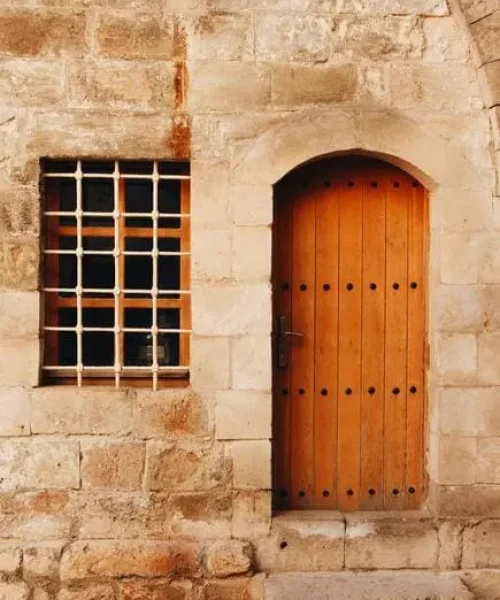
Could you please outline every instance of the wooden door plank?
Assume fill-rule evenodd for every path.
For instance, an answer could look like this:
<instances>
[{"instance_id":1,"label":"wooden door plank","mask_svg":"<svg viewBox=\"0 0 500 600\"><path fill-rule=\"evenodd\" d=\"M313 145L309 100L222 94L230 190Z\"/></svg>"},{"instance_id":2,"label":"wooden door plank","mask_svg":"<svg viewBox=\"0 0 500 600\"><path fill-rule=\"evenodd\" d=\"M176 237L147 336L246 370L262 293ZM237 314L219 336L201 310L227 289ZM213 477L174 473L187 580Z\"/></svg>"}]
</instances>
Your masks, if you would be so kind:
<instances>
[{"instance_id":1,"label":"wooden door plank","mask_svg":"<svg viewBox=\"0 0 500 600\"><path fill-rule=\"evenodd\" d=\"M290 368L277 368L277 319L282 315L291 324L291 246L292 224L291 214L292 198L285 182L280 182L276 187L275 193L273 235L273 310L274 320L273 353L273 475L274 505L279 508L289 508L291 499L290 492L290 459L291 419Z\"/></svg>"},{"instance_id":2,"label":"wooden door plank","mask_svg":"<svg viewBox=\"0 0 500 600\"><path fill-rule=\"evenodd\" d=\"M315 391L314 482L315 507L336 508L337 452L338 336L338 291L339 237L339 186L332 185L332 179L329 168L319 179L315 194L316 200L316 296Z\"/></svg>"},{"instance_id":3,"label":"wooden door plank","mask_svg":"<svg viewBox=\"0 0 500 600\"><path fill-rule=\"evenodd\" d=\"M425 189L416 182L411 182L409 189L408 226L408 330L407 425L407 474L406 487L409 508L419 508L423 492L424 420L425 381L424 376L425 336L426 327L425 322L425 258L426 202Z\"/></svg>"},{"instance_id":4,"label":"wooden door plank","mask_svg":"<svg viewBox=\"0 0 500 600\"><path fill-rule=\"evenodd\" d=\"M304 338L289 337L290 350L291 388L291 481L292 507L305 508L313 506L314 494L313 486L314 398L315 294L315 203L309 189L302 186L308 185L308 174L306 171L296 182L297 195L294 199L292 207L292 316L290 327L292 331L302 333Z\"/></svg>"},{"instance_id":5,"label":"wooden door plank","mask_svg":"<svg viewBox=\"0 0 500 600\"><path fill-rule=\"evenodd\" d=\"M382 509L384 504L384 357L385 299L385 185L387 173L376 167L367 172L363 180L363 274L362 297L362 385L361 408L361 509Z\"/></svg>"},{"instance_id":6,"label":"wooden door plank","mask_svg":"<svg viewBox=\"0 0 500 600\"><path fill-rule=\"evenodd\" d=\"M385 370L385 425L384 448L385 474L385 507L396 509L405 508L406 495L405 491L406 447L407 329L407 301L408 221L408 177L397 177L392 176L387 185L386 208L386 324L385 341L386 347Z\"/></svg>"},{"instance_id":7,"label":"wooden door plank","mask_svg":"<svg viewBox=\"0 0 500 600\"><path fill-rule=\"evenodd\" d=\"M337 488L338 508L342 510L355 510L359 508L360 466L360 398L361 376L361 316L362 244L362 186L359 178L350 177L346 175L339 178L339 306L338 415L338 475Z\"/></svg>"}]
</instances>

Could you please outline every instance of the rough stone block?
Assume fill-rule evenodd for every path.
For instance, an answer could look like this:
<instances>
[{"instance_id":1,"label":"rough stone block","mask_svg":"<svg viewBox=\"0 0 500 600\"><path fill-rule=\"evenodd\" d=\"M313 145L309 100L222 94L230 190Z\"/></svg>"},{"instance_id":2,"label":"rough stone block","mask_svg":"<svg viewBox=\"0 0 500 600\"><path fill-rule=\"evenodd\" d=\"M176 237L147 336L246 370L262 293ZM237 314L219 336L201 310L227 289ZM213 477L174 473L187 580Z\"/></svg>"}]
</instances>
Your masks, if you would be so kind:
<instances>
[{"instance_id":1,"label":"rough stone block","mask_svg":"<svg viewBox=\"0 0 500 600\"><path fill-rule=\"evenodd\" d=\"M499 403L500 393L498 389L477 387L473 388L451 388L441 390L441 400L440 404L441 422L440 430L443 434L461 436L500 436L500 407Z\"/></svg>"},{"instance_id":2,"label":"rough stone block","mask_svg":"<svg viewBox=\"0 0 500 600\"><path fill-rule=\"evenodd\" d=\"M134 405L133 400L124 390L84 388L80 389L64 386L55 386L35 389L31 392L32 404L32 432L39 434L107 434L122 435L131 431Z\"/></svg>"},{"instance_id":3,"label":"rough stone block","mask_svg":"<svg viewBox=\"0 0 500 600\"><path fill-rule=\"evenodd\" d=\"M449 232L472 231L482 231L491 229L493 218L493 206L491 190L476 190L472 191L449 188L440 188L434 192L434 209L436 213L436 219L440 228Z\"/></svg>"},{"instance_id":4,"label":"rough stone block","mask_svg":"<svg viewBox=\"0 0 500 600\"><path fill-rule=\"evenodd\" d=\"M183 31L175 26L171 18L162 19L154 10L141 13L134 12L112 14L104 12L100 18L97 30L97 42L99 54L104 57L131 60L169 60L175 57L179 47L185 43Z\"/></svg>"},{"instance_id":5,"label":"rough stone block","mask_svg":"<svg viewBox=\"0 0 500 600\"><path fill-rule=\"evenodd\" d=\"M500 571L496 570L485 570L467 571L462 574L462 577L467 586L474 594L476 598L484 598L484 600L495 600L498 596L498 590L500 590Z\"/></svg>"},{"instance_id":6,"label":"rough stone block","mask_svg":"<svg viewBox=\"0 0 500 600\"><path fill-rule=\"evenodd\" d=\"M267 489L271 489L271 449L270 442L265 440L260 440L256 441L243 441L233 442L228 445L228 452L232 459L233 467L233 484L235 488L243 489L248 488Z\"/></svg>"},{"instance_id":7,"label":"rough stone block","mask_svg":"<svg viewBox=\"0 0 500 600\"><path fill-rule=\"evenodd\" d=\"M3 236L3 244L0 250L0 289L8 289L20 291L35 291L38 289L39 269L39 241L38 237L32 236L25 236L21 238L18 236ZM5 80L2 75L0 65L0 88ZM1 92L0 90L0 104L1 102Z\"/></svg>"},{"instance_id":8,"label":"rough stone block","mask_svg":"<svg viewBox=\"0 0 500 600\"><path fill-rule=\"evenodd\" d=\"M472 233L453 233L441 232L440 237L441 273L441 281L445 284L478 284L479 259L482 236Z\"/></svg>"},{"instance_id":9,"label":"rough stone block","mask_svg":"<svg viewBox=\"0 0 500 600\"><path fill-rule=\"evenodd\" d=\"M31 413L29 393L25 389L12 387L13 388L0 388L0 436L15 436L30 435L30 419Z\"/></svg>"},{"instance_id":10,"label":"rough stone block","mask_svg":"<svg viewBox=\"0 0 500 600\"><path fill-rule=\"evenodd\" d=\"M0 15L0 55L27 57L37 56L56 57L81 57L87 52L85 37L86 19L84 13L52 10L23 10L13 11L1 10Z\"/></svg>"},{"instance_id":11,"label":"rough stone block","mask_svg":"<svg viewBox=\"0 0 500 600\"><path fill-rule=\"evenodd\" d=\"M244 491L240 490L234 492L233 497L232 524L232 536L243 539L248 538L252 539L266 536L269 532L271 525L271 510L272 506L271 493L267 491Z\"/></svg>"},{"instance_id":12,"label":"rough stone block","mask_svg":"<svg viewBox=\"0 0 500 600\"><path fill-rule=\"evenodd\" d=\"M455 15L444 18L440 17L434 18L427 18L423 20L423 29L425 41L425 46L423 56L424 61L436 63L448 61L466 63L470 57L470 39L461 21Z\"/></svg>"},{"instance_id":13,"label":"rough stone block","mask_svg":"<svg viewBox=\"0 0 500 600\"><path fill-rule=\"evenodd\" d=\"M445 64L433 65L405 65L394 63L391 68L392 105L399 110L414 109L439 111L453 113L467 112L482 108L483 103L477 83L477 72L472 66L466 65Z\"/></svg>"},{"instance_id":14,"label":"rough stone block","mask_svg":"<svg viewBox=\"0 0 500 600\"><path fill-rule=\"evenodd\" d=\"M500 518L500 486L490 485L461 485L459 486L441 486L438 491L436 506L441 516L462 517Z\"/></svg>"},{"instance_id":15,"label":"rough stone block","mask_svg":"<svg viewBox=\"0 0 500 600\"><path fill-rule=\"evenodd\" d=\"M452 521L445 521L440 525L438 533L439 545L439 569L443 571L450 570L455 570L461 568L462 548L462 535L464 527L462 524Z\"/></svg>"},{"instance_id":16,"label":"rough stone block","mask_svg":"<svg viewBox=\"0 0 500 600\"><path fill-rule=\"evenodd\" d=\"M235 577L235 578L207 581L201 591L201 600L254 600L255 597L252 592L253 584L252 579L247 577ZM256 600L261 600L257 598Z\"/></svg>"},{"instance_id":17,"label":"rough stone block","mask_svg":"<svg viewBox=\"0 0 500 600\"><path fill-rule=\"evenodd\" d=\"M79 538L88 539L133 539L137 538L168 539L170 535L171 512L168 505L168 497L164 494L153 494L141 492L100 492L90 491L86 493L79 492L71 496L71 510L73 530Z\"/></svg>"},{"instance_id":18,"label":"rough stone block","mask_svg":"<svg viewBox=\"0 0 500 600\"><path fill-rule=\"evenodd\" d=\"M185 441L176 443L157 441L148 442L147 473L147 489L158 491L201 491L215 488L223 482L227 475L224 463L222 445L203 442L189 442Z\"/></svg>"},{"instance_id":19,"label":"rough stone block","mask_svg":"<svg viewBox=\"0 0 500 600\"><path fill-rule=\"evenodd\" d=\"M230 196L231 200L230 211L232 222L238 226L268 226L272 224L273 216L272 190L271 186L257 185L238 183L235 182L230 185Z\"/></svg>"},{"instance_id":20,"label":"rough stone block","mask_svg":"<svg viewBox=\"0 0 500 600\"><path fill-rule=\"evenodd\" d=\"M357 75L356 68L352 65L342 65L334 67L322 68L315 66L286 65L274 64L272 68L272 106L288 108L299 107L308 104L324 104L353 101L357 91Z\"/></svg>"},{"instance_id":21,"label":"rough stone block","mask_svg":"<svg viewBox=\"0 0 500 600\"><path fill-rule=\"evenodd\" d=\"M57 579L59 576L59 568L63 545L61 542L43 542L45 543L33 544L24 547L23 552L23 576L28 579L35 578L40 578Z\"/></svg>"},{"instance_id":22,"label":"rough stone block","mask_svg":"<svg viewBox=\"0 0 500 600\"><path fill-rule=\"evenodd\" d=\"M438 366L440 377L440 383L448 385L474 384L477 380L477 340L475 334L442 334L439 339L438 348Z\"/></svg>"},{"instance_id":23,"label":"rough stone block","mask_svg":"<svg viewBox=\"0 0 500 600\"><path fill-rule=\"evenodd\" d=\"M238 62L219 63L215 70L212 62L194 62L190 69L190 78L191 84L189 98L189 104L190 110L198 112L232 112L244 110L256 110L267 107L270 102L271 79L269 66L264 64L254 64Z\"/></svg>"},{"instance_id":24,"label":"rough stone block","mask_svg":"<svg viewBox=\"0 0 500 600\"><path fill-rule=\"evenodd\" d=\"M0 573L5 576L10 576L16 574L19 570L21 566L22 556L22 549L14 543L6 542L0 543Z\"/></svg>"},{"instance_id":25,"label":"rough stone block","mask_svg":"<svg viewBox=\"0 0 500 600\"><path fill-rule=\"evenodd\" d=\"M217 337L205 337L193 336L192 341L191 364L191 380L192 384L195 389L222 390L229 388L230 382L230 342L229 338Z\"/></svg>"},{"instance_id":26,"label":"rough stone block","mask_svg":"<svg viewBox=\"0 0 500 600\"><path fill-rule=\"evenodd\" d=\"M412 2L407 2L404 0L334 0L333 7L334 13L346 13L372 15L413 15L436 16L444 16L449 14L449 11L446 0L412 0Z\"/></svg>"},{"instance_id":27,"label":"rough stone block","mask_svg":"<svg viewBox=\"0 0 500 600\"><path fill-rule=\"evenodd\" d=\"M0 190L0 232L5 235L20 236L18 235L38 236L40 232L39 206L40 201L38 188L25 186L16 187L12 184L4 189ZM7 158L12 150L10 146L13 141L11 135L15 127L14 123L16 119L9 120L8 115L6 118L2 115L0 119L0 139L3 145L3 153L0 157ZM20 296L21 305L19 310L26 306L26 299L24 304ZM32 322L27 314L28 325Z\"/></svg>"},{"instance_id":28,"label":"rough stone block","mask_svg":"<svg viewBox=\"0 0 500 600\"><path fill-rule=\"evenodd\" d=\"M71 520L69 494L65 491L43 491L18 494L0 494L0 538L14 538L32 540L64 539L70 536Z\"/></svg>"},{"instance_id":29,"label":"rough stone block","mask_svg":"<svg viewBox=\"0 0 500 600\"><path fill-rule=\"evenodd\" d=\"M253 553L250 543L239 540L233 539L218 542L211 544L206 553L206 564L210 575L214 577L224 578L236 575L242 575L247 573L252 569Z\"/></svg>"},{"instance_id":30,"label":"rough stone block","mask_svg":"<svg viewBox=\"0 0 500 600\"><path fill-rule=\"evenodd\" d=\"M497 0L460 0L459 4L465 17L470 24L490 14L498 7Z\"/></svg>"},{"instance_id":31,"label":"rough stone block","mask_svg":"<svg viewBox=\"0 0 500 600\"><path fill-rule=\"evenodd\" d=\"M216 400L216 438L221 439L235 440L242 439L271 439L271 431L272 401L269 393L240 392L231 390L217 393Z\"/></svg>"},{"instance_id":32,"label":"rough stone block","mask_svg":"<svg viewBox=\"0 0 500 600\"><path fill-rule=\"evenodd\" d=\"M405 520L404 517L396 520L386 514L379 517L348 516L347 520L346 541L346 569L431 569L437 566L439 545L437 532L435 526L430 522Z\"/></svg>"},{"instance_id":33,"label":"rough stone block","mask_svg":"<svg viewBox=\"0 0 500 600\"><path fill-rule=\"evenodd\" d=\"M227 162L213 161L202 161L194 160L191 165L192 182L191 191L194 200L192 210L192 226L196 233L192 238L197 238L199 229L208 229L225 230L229 228L229 170ZM213 140L213 131L209 136ZM197 136L195 132L195 140Z\"/></svg>"},{"instance_id":34,"label":"rough stone block","mask_svg":"<svg viewBox=\"0 0 500 600\"><path fill-rule=\"evenodd\" d=\"M212 61L227 61L252 60L254 52L254 32L251 14L239 13L219 13L215 12L207 15L202 15L197 22L197 33L194 40L195 49L192 53L193 58Z\"/></svg>"},{"instance_id":35,"label":"rough stone block","mask_svg":"<svg viewBox=\"0 0 500 600\"><path fill-rule=\"evenodd\" d=\"M500 11L496 10L470 25L470 30L478 49L480 59L482 64L491 62L498 59L498 42L500 31Z\"/></svg>"},{"instance_id":36,"label":"rough stone block","mask_svg":"<svg viewBox=\"0 0 500 600\"><path fill-rule=\"evenodd\" d=\"M498 552L500 545L500 521L485 521L475 526L468 527L464 530L462 567L467 569L470 568L496 568L500 567L500 556Z\"/></svg>"},{"instance_id":37,"label":"rough stone block","mask_svg":"<svg viewBox=\"0 0 500 600\"><path fill-rule=\"evenodd\" d=\"M256 542L256 556L259 569L272 572L295 571L336 571L344 568L344 550L345 524L340 514L332 517L323 517L319 512L302 518L295 518L291 515L273 518L271 535Z\"/></svg>"},{"instance_id":38,"label":"rough stone block","mask_svg":"<svg viewBox=\"0 0 500 600\"><path fill-rule=\"evenodd\" d=\"M331 10L331 2L328 0L247 0L248 8L279 12L297 12L317 14L330 14ZM234 0L237 2L240 0Z\"/></svg>"},{"instance_id":39,"label":"rough stone block","mask_svg":"<svg viewBox=\"0 0 500 600\"><path fill-rule=\"evenodd\" d=\"M180 494L174 494L170 496L169 508L171 515L171 532L173 537L191 537L199 539L215 539L231 537L231 497L227 491L215 492L211 491Z\"/></svg>"},{"instance_id":40,"label":"rough stone block","mask_svg":"<svg viewBox=\"0 0 500 600\"><path fill-rule=\"evenodd\" d=\"M160 67L155 65L135 64L132 69L127 63L88 63L72 65L69 71L69 105L75 109L88 108L100 109L105 108L133 110L173 109L175 95L173 86L174 76L173 66L165 63Z\"/></svg>"},{"instance_id":41,"label":"rough stone block","mask_svg":"<svg viewBox=\"0 0 500 600\"><path fill-rule=\"evenodd\" d=\"M479 71L480 80L487 107L492 107L500 103L500 61L498 60L493 62L483 65Z\"/></svg>"},{"instance_id":42,"label":"rough stone block","mask_svg":"<svg viewBox=\"0 0 500 600\"><path fill-rule=\"evenodd\" d=\"M478 442L478 453L477 476L478 482L484 484L500 484L500 437L493 438L479 439Z\"/></svg>"},{"instance_id":43,"label":"rough stone block","mask_svg":"<svg viewBox=\"0 0 500 600\"><path fill-rule=\"evenodd\" d=\"M39 382L39 365L40 347L39 340L35 339L26 339L4 338L0 337L0 355L3 357L0 363L0 381L5 388L10 386L18 388L22 386L27 387L37 386ZM22 356L22 360L18 359Z\"/></svg>"},{"instance_id":44,"label":"rough stone block","mask_svg":"<svg viewBox=\"0 0 500 600\"><path fill-rule=\"evenodd\" d=\"M28 600L29 594L29 588L23 583L0 583L0 600Z\"/></svg>"},{"instance_id":45,"label":"rough stone block","mask_svg":"<svg viewBox=\"0 0 500 600\"><path fill-rule=\"evenodd\" d=\"M484 328L485 314L488 308L485 295L483 290L480 286L468 285L449 285L442 286L437 290L436 297L435 312L437 325L440 331L460 332L483 330Z\"/></svg>"},{"instance_id":46,"label":"rough stone block","mask_svg":"<svg viewBox=\"0 0 500 600\"><path fill-rule=\"evenodd\" d=\"M196 280L218 280L229 279L231 272L231 232L228 228L221 230L203 230L197 231L192 240L192 277Z\"/></svg>"},{"instance_id":47,"label":"rough stone block","mask_svg":"<svg viewBox=\"0 0 500 600\"><path fill-rule=\"evenodd\" d=\"M111 577L118 578L135 576L140 577L170 577L197 576L200 572L200 564L199 549L197 545L185 541L181 542L136 542L132 544L128 541L103 541L78 541L73 543L64 551L61 564L61 579L65 581L85 579L89 577Z\"/></svg>"},{"instance_id":48,"label":"rough stone block","mask_svg":"<svg viewBox=\"0 0 500 600\"><path fill-rule=\"evenodd\" d=\"M486 284L500 284L500 250L499 237L497 232L492 232L490 233L483 233L480 237L480 254L478 259L479 281Z\"/></svg>"},{"instance_id":49,"label":"rough stone block","mask_svg":"<svg viewBox=\"0 0 500 600\"><path fill-rule=\"evenodd\" d=\"M270 280L271 270L271 230L267 227L235 227L232 231L231 272L232 278L239 281L251 281L260 280L266 282Z\"/></svg>"},{"instance_id":50,"label":"rough stone block","mask_svg":"<svg viewBox=\"0 0 500 600\"><path fill-rule=\"evenodd\" d=\"M244 285L220 283L216 285L193 285L193 330L196 335L232 336L250 333L256 334L260 333L267 334L271 331L271 299L270 288L268 284L258 283Z\"/></svg>"},{"instance_id":51,"label":"rough stone block","mask_svg":"<svg viewBox=\"0 0 500 600\"><path fill-rule=\"evenodd\" d=\"M478 365L479 383L489 385L500 385L500 365L498 358L500 351L500 333L485 333L478 336Z\"/></svg>"},{"instance_id":52,"label":"rough stone block","mask_svg":"<svg viewBox=\"0 0 500 600\"><path fill-rule=\"evenodd\" d=\"M271 389L271 381L272 377L271 368L271 342L269 334L256 336L254 335L245 335L231 340L232 374L232 387L237 390L262 390L266 391Z\"/></svg>"},{"instance_id":53,"label":"rough stone block","mask_svg":"<svg viewBox=\"0 0 500 600\"><path fill-rule=\"evenodd\" d=\"M338 19L334 30L331 50L333 58L352 61L365 60L390 61L421 58L424 46L424 39L421 20L411 16L394 16L363 18L346 16Z\"/></svg>"},{"instance_id":54,"label":"rough stone block","mask_svg":"<svg viewBox=\"0 0 500 600\"><path fill-rule=\"evenodd\" d=\"M61 488L78 488L80 484L79 471L79 444L75 441L52 439L39 439L7 440L0 440L0 491L10 491L28 489Z\"/></svg>"},{"instance_id":55,"label":"rough stone block","mask_svg":"<svg viewBox=\"0 0 500 600\"><path fill-rule=\"evenodd\" d=\"M131 581L120 583L121 597L122 600L192 600L193 584L189 581L182 581L156 580L151 582L139 581Z\"/></svg>"},{"instance_id":56,"label":"rough stone block","mask_svg":"<svg viewBox=\"0 0 500 600\"><path fill-rule=\"evenodd\" d=\"M137 392L137 404L134 421L134 431L140 437L144 438L159 437L178 438L207 436L210 431L210 417L206 399L190 390L165 390L153 393L147 392Z\"/></svg>"},{"instance_id":57,"label":"rough stone block","mask_svg":"<svg viewBox=\"0 0 500 600\"><path fill-rule=\"evenodd\" d=\"M280 62L294 62L315 63L326 62L329 56L330 48L331 31L329 19L323 16L310 14L302 15L263 13L257 13L255 23L255 49L257 59L261 61Z\"/></svg>"},{"instance_id":58,"label":"rough stone block","mask_svg":"<svg viewBox=\"0 0 500 600\"><path fill-rule=\"evenodd\" d=\"M469 438L445 437L440 440L439 451L439 482L444 485L467 485L476 483L477 477L477 442L476 438Z\"/></svg>"},{"instance_id":59,"label":"rough stone block","mask_svg":"<svg viewBox=\"0 0 500 600\"><path fill-rule=\"evenodd\" d=\"M85 488L123 490L141 490L146 452L144 443L113 440L93 441L82 441L81 446L82 459L81 472L82 486Z\"/></svg>"},{"instance_id":60,"label":"rough stone block","mask_svg":"<svg viewBox=\"0 0 500 600\"><path fill-rule=\"evenodd\" d=\"M91 583L87 583L82 586L66 587L61 588L57 597L57 600L116 600L116 596L114 588L111 584Z\"/></svg>"},{"instance_id":61,"label":"rough stone block","mask_svg":"<svg viewBox=\"0 0 500 600\"><path fill-rule=\"evenodd\" d=\"M38 292L12 292L4 291L0 293L0 336L12 338L38 338L39 332L39 304L40 298Z\"/></svg>"}]
</instances>

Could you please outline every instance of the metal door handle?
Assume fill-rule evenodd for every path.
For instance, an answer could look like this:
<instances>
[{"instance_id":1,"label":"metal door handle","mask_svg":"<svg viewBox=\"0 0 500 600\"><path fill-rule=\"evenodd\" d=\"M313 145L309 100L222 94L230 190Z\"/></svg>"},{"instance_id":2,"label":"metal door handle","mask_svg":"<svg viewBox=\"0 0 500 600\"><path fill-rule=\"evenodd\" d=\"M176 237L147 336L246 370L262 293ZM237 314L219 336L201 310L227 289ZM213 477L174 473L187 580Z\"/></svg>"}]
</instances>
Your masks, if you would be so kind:
<instances>
[{"instance_id":1,"label":"metal door handle","mask_svg":"<svg viewBox=\"0 0 500 600\"><path fill-rule=\"evenodd\" d=\"M277 362L278 368L286 368L288 364L288 338L291 337L304 338L304 334L300 332L288 331L287 328L287 320L285 316L279 316L277 320Z\"/></svg>"}]
</instances>

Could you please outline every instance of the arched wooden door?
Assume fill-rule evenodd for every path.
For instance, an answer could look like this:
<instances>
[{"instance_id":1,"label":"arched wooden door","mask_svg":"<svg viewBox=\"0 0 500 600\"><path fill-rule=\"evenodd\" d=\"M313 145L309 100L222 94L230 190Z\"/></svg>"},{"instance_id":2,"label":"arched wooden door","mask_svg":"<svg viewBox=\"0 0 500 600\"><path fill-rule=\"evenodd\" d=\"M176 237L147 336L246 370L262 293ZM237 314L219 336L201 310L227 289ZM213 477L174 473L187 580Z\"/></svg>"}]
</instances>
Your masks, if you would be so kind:
<instances>
[{"instance_id":1,"label":"arched wooden door","mask_svg":"<svg viewBox=\"0 0 500 600\"><path fill-rule=\"evenodd\" d=\"M363 157L347 157L314 162L291 173L275 186L275 204L273 275L274 321L274 479L275 505L282 508L377 509L406 509L419 507L424 491L425 354L427 193L420 183L406 173L387 163Z\"/></svg>"}]
</instances>

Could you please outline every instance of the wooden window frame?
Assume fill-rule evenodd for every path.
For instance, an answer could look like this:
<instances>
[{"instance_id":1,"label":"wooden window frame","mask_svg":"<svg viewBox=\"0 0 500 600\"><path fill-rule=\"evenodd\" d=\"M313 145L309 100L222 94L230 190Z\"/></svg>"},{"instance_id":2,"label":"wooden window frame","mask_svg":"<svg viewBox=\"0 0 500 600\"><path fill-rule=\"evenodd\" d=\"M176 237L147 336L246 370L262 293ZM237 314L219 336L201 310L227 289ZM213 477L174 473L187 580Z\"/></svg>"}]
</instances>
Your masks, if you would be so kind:
<instances>
[{"instance_id":1,"label":"wooden window frame","mask_svg":"<svg viewBox=\"0 0 500 600\"><path fill-rule=\"evenodd\" d=\"M176 163L164 161L132 161L152 165L152 172L148 174L121 171L120 167L130 162L125 160L105 161L84 161L80 159L66 161L76 165L75 171L58 170L56 166L60 161L43 161L42 181L44 226L42 241L42 367L44 383L78 385L106 385L142 387L152 386L154 390L165 387L183 387L189 384L189 375L191 336L191 293L190 289L191 269L190 177L187 163L169 173L168 166L175 167ZM114 263L114 283L103 290L90 292L83 287L83 257L91 253L83 247L83 240L96 237L113 240L113 251L98 250L95 254L112 256ZM83 333L88 331L105 332L114 335L114 361L112 365L98 367L84 364L82 352ZM109 214L84 212L83 201L83 181L87 178L112 180L114 209ZM125 265L126 255L151 256L152 264L152 284L149 289L129 290L125 289ZM125 333L141 333L152 336L152 356L150 365L125 365ZM152 210L142 213L126 212L126 180L152 181ZM179 289L160 289L158 272L160 256L179 256ZM179 181L180 213L159 213L159 187L162 180ZM114 311L114 327L85 327L82 322L83 310L89 308L108 308ZM178 364L165 366L159 363L158 340L161 335L178 335ZM61 365L58 344L62 331L76 333L76 365ZM61 287L60 272L60 257L63 253L76 256L76 287L66 290ZM151 309L151 327L132 328L125 326L125 309ZM74 211L61 211L60 183L65 180L76 181L76 206ZM158 324L158 312L162 309L175 309L179 311L177 327L161 328ZM126 249L124 240L145 238L152 240L152 250L133 252ZM69 327L60 326L58 313L61 308L76 308L76 325ZM113 227L84 225L84 217L97 216L113 219ZM159 249L159 241L168 238L179 239L179 250L166 252ZM129 218L152 218L152 227L130 227L125 221ZM76 239L76 248L72 250L60 250L60 240L65 237ZM179 219L179 227L160 227L160 219ZM102 173L100 169L91 166L104 163L115 165L112 172ZM64 217L76 220L76 226L68 226L59 222Z\"/></svg>"}]
</instances>

